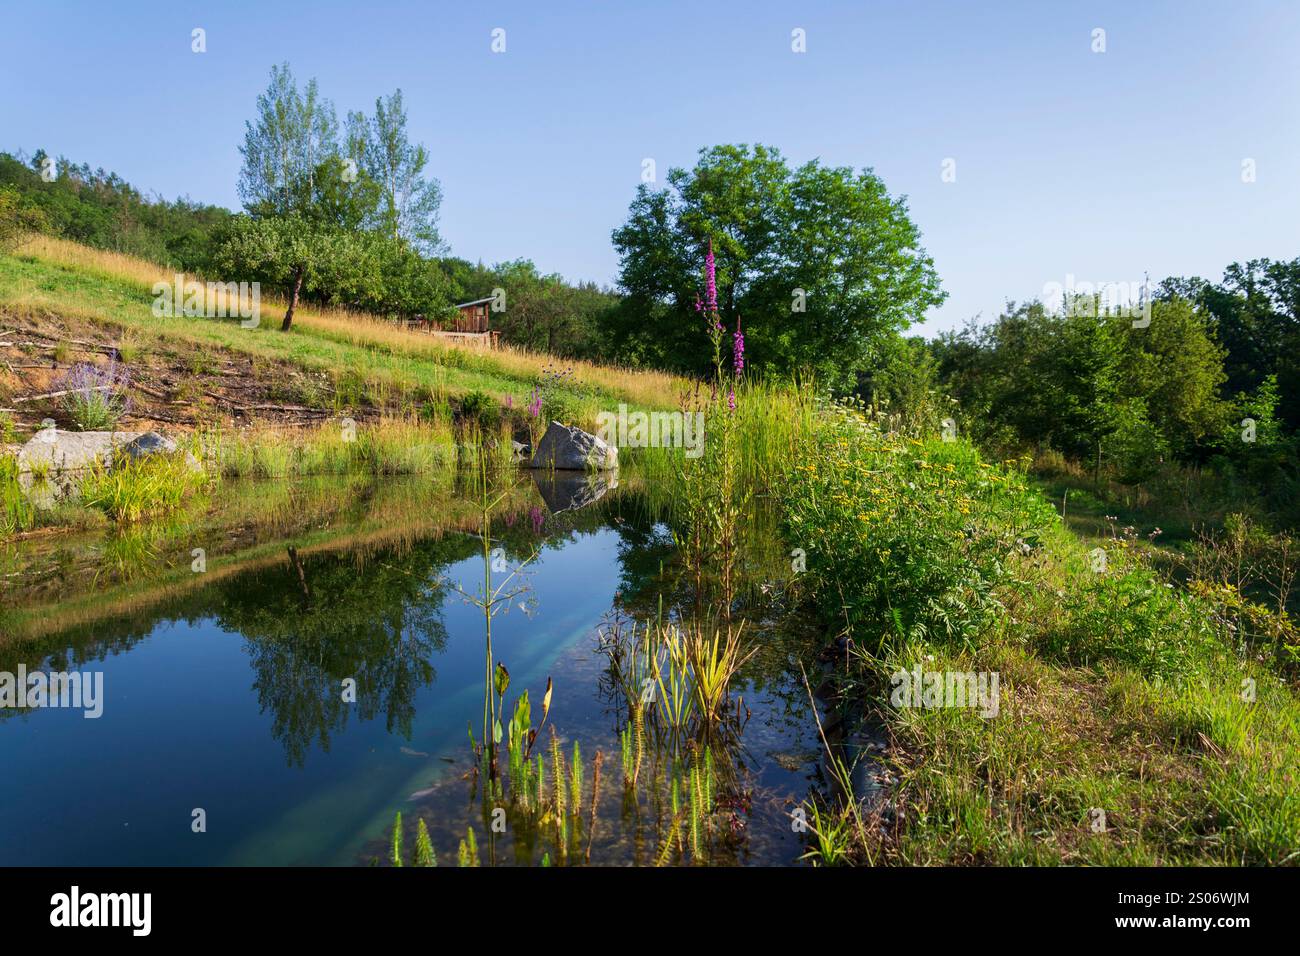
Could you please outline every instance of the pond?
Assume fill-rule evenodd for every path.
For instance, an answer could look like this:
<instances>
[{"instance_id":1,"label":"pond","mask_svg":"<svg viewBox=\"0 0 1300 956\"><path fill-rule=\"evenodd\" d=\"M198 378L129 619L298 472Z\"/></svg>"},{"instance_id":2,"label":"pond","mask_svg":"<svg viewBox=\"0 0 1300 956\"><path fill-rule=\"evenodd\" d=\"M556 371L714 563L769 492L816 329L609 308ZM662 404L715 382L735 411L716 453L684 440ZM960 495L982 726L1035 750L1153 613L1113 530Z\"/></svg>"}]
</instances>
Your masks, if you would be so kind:
<instances>
[{"instance_id":1,"label":"pond","mask_svg":"<svg viewBox=\"0 0 1300 956\"><path fill-rule=\"evenodd\" d=\"M201 512L109 533L32 539L0 550L0 671L102 673L102 714L92 719L77 707L0 708L0 762L7 784L0 808L0 865L360 865L389 862L394 816L401 811L407 853L423 820L440 865L455 865L459 843L473 828L481 864L795 864L806 848L790 814L819 778L818 732L797 662L811 639L764 579L782 552L768 533L746 558L745 640L755 651L732 688L738 733L725 743L667 753L648 734L637 785L625 788L621 763L629 711L611 683L600 639L690 600L670 531L635 480L574 496L522 475L492 513L493 561L514 570L536 551L514 580L518 593L492 623L493 658L509 668L511 701L528 689L536 723L549 678L553 700L537 752L559 748L567 765L576 742L583 768L571 831L557 837L553 824L503 807L478 775L470 737L480 738L485 678L485 615L467 596L484 584L479 498L457 475L432 478L224 482ZM675 826L691 766L703 772L702 752L715 793L706 846L690 848ZM757 513L746 524L761 532L770 525ZM603 768L597 787L592 780L597 751Z\"/></svg>"}]
</instances>

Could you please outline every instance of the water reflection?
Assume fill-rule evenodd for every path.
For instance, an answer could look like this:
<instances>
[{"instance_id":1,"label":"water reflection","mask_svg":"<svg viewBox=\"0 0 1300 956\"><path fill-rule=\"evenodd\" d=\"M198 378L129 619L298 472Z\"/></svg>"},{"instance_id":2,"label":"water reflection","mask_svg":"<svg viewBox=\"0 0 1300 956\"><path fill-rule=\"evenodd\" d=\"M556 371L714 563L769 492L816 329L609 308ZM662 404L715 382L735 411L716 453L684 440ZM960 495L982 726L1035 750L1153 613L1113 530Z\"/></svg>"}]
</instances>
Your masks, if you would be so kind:
<instances>
[{"instance_id":1,"label":"water reflection","mask_svg":"<svg viewBox=\"0 0 1300 956\"><path fill-rule=\"evenodd\" d=\"M279 567L217 585L215 620L223 629L243 634L260 707L274 714L272 730L291 764L300 764L313 744L328 753L331 736L345 729L351 716L365 722L383 716L387 731L410 739L417 690L435 681L434 657L444 651L449 637L440 611L445 595L437 576L442 567L465 556L465 542L450 539L414 546L407 553L366 560L345 554L299 555L292 546L286 548L287 561Z\"/></svg>"},{"instance_id":2,"label":"water reflection","mask_svg":"<svg viewBox=\"0 0 1300 956\"><path fill-rule=\"evenodd\" d=\"M482 616L453 597L450 583L482 580L482 548L474 499L454 481L254 483L226 485L211 510L160 526L51 542L0 555L7 586L0 596L0 668L103 669L108 700L102 721L76 721L65 713L1 713L0 761L19 783L0 804L0 864L31 860L26 848L38 844L49 864L242 863L346 863L368 858L397 808L426 817L442 857L482 813L463 775L469 761L465 724L477 718L483 683ZM672 536L633 482L561 491L526 476L510 489L493 519L493 541L513 565L541 549L533 580L539 616L507 615L499 624L497 658L508 661L515 693L529 687L539 700L548 676L556 677L555 721L566 747L579 740L589 762L599 748L605 752L602 804L584 836L594 862L655 861L656 833L671 816L671 765L648 753L644 773L659 780L653 806L620 797L619 737L627 722L600 693L595 631L614 607L641 620L691 598L675 568ZM791 861L798 853L780 819L780 802L802 779L764 757L799 734L796 688L786 678L788 656L770 644L746 670L746 704L756 711L738 761L718 753L718 781L735 813L748 800L764 834L723 848L718 861ZM197 844L189 830L189 810L198 805L222 824ZM518 862L536 862L543 844L529 838L503 852ZM206 552L206 572L191 570L195 547ZM355 681L355 704L344 692Z\"/></svg>"}]
</instances>

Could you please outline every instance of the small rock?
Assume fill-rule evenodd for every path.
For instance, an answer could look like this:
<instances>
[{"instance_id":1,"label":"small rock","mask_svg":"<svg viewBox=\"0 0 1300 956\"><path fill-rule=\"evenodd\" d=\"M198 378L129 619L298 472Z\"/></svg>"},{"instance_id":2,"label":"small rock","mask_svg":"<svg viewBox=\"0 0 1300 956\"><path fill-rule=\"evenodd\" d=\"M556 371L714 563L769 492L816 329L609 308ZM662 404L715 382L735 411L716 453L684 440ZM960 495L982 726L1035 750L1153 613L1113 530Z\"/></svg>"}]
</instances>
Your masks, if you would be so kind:
<instances>
[{"instance_id":1,"label":"small rock","mask_svg":"<svg viewBox=\"0 0 1300 956\"><path fill-rule=\"evenodd\" d=\"M173 440L156 432L151 431L143 434L123 446L120 453L133 460L138 460L159 454L170 455L175 454L179 451L177 443ZM185 452L186 464L193 470L201 470L202 465L191 453Z\"/></svg>"}]
</instances>

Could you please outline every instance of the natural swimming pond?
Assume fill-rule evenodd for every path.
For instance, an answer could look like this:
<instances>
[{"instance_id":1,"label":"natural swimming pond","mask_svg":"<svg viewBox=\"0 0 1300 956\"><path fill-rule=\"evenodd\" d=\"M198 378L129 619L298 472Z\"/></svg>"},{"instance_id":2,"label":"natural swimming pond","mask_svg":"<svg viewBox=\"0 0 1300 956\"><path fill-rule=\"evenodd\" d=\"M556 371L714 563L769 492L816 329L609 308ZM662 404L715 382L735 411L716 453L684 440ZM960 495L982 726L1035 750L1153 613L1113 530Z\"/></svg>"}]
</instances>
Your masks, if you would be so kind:
<instances>
[{"instance_id":1,"label":"natural swimming pond","mask_svg":"<svg viewBox=\"0 0 1300 956\"><path fill-rule=\"evenodd\" d=\"M512 578L510 605L492 619L492 658L509 669L506 719L522 691L529 691L536 725L549 678L552 700L535 753L563 755L570 814L526 814L479 775L470 737L480 741L485 679L485 616L470 598L485 573L477 498L453 475L431 478L225 482L202 513L107 533L28 540L0 552L0 671L102 673L102 713L91 720L77 707L0 708L0 759L7 798L0 802L0 865L289 864L351 865L389 862L394 816L400 811L408 856L422 820L440 865L454 865L459 844L473 828L481 864L795 863L806 848L789 815L817 780L820 745L798 659L807 642L766 577L779 546L754 549L742 563L746 584L740 604L750 656L731 689L734 732L708 746L659 740L648 728L632 728L603 647L638 622L664 616L691 598L670 530L635 481L574 496L522 475L492 512L493 563ZM680 827L692 792L709 788L703 839ZM635 749L635 785L625 786L622 761Z\"/></svg>"}]
</instances>

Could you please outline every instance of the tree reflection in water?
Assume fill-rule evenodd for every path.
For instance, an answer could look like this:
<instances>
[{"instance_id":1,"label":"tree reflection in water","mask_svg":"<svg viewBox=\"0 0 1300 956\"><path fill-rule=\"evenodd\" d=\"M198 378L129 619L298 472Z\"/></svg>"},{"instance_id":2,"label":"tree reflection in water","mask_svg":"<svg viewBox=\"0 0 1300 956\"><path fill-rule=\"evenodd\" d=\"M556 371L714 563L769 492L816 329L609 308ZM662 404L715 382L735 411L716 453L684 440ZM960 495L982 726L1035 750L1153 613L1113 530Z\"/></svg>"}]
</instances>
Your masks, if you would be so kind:
<instances>
[{"instance_id":1,"label":"tree reflection in water","mask_svg":"<svg viewBox=\"0 0 1300 956\"><path fill-rule=\"evenodd\" d=\"M399 556L390 553L368 560L357 554L300 555L290 546L284 565L224 583L216 619L223 628L243 634L260 706L273 714L273 736L283 744L289 764L300 766L314 743L328 753L331 737L345 730L352 709L363 722L383 715L388 730L410 738L416 693L436 679L432 658L444 650L448 638L440 607L446 595L438 579L441 568L473 552L473 542L450 537L436 542L421 542ZM356 704L344 701L344 680L356 681Z\"/></svg>"}]
</instances>

